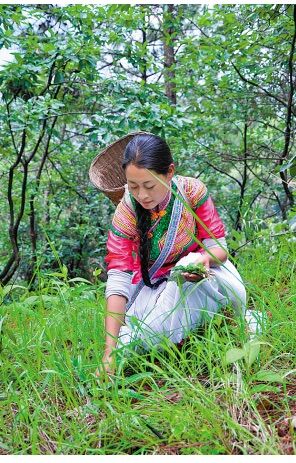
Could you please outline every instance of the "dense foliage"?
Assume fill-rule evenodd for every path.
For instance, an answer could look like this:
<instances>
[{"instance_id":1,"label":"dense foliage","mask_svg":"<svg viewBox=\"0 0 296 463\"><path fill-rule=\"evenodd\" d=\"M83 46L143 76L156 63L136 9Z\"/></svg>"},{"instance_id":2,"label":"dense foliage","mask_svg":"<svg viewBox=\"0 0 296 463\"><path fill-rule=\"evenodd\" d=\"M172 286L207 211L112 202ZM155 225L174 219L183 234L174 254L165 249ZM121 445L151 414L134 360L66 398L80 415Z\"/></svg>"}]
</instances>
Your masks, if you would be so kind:
<instances>
[{"instance_id":1,"label":"dense foliage","mask_svg":"<svg viewBox=\"0 0 296 463\"><path fill-rule=\"evenodd\" d=\"M13 279L34 281L38 272L45 272L59 265L52 247L72 276L92 277L93 269L103 266L104 244L108 225L113 208L111 202L92 187L88 179L88 168L93 157L107 144L133 130L147 130L166 137L171 146L181 174L199 176L206 182L228 227L230 243L234 249L258 238L264 229L278 224L281 232L286 232L293 223L295 160L294 138L295 124L294 84L295 6L291 5L71 5L63 7L39 4L35 5L0 5L0 46L11 53L12 60L2 64L0 72L0 124L1 130L0 153L0 244L0 281L5 284Z\"/></svg>"}]
</instances>

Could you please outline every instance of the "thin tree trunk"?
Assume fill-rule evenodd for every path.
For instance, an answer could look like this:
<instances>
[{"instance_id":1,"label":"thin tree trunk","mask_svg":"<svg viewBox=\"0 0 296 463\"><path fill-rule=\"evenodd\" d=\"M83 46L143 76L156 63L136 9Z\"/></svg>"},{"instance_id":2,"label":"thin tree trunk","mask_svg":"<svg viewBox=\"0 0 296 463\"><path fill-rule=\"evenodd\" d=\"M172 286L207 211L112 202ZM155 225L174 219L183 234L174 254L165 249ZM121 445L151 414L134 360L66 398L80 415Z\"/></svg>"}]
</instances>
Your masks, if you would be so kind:
<instances>
[{"instance_id":1,"label":"thin tree trunk","mask_svg":"<svg viewBox=\"0 0 296 463\"><path fill-rule=\"evenodd\" d=\"M147 82L147 59L146 54L141 61L142 61L141 77L143 82L146 84ZM143 46L147 44L147 34L146 29L142 29L142 42Z\"/></svg>"},{"instance_id":2,"label":"thin tree trunk","mask_svg":"<svg viewBox=\"0 0 296 463\"><path fill-rule=\"evenodd\" d=\"M49 199L50 193L50 185L49 187L46 191L45 189L45 210L44 221L48 226L50 223L51 218L50 213L50 203Z\"/></svg>"},{"instance_id":3,"label":"thin tree trunk","mask_svg":"<svg viewBox=\"0 0 296 463\"><path fill-rule=\"evenodd\" d=\"M240 188L240 198L236 219L234 226L235 230L241 230L242 228L242 211L244 200L245 193L246 189L247 179L247 172L248 168L247 161L248 154L247 147L247 135L248 125L246 121L244 125L243 140L244 149L243 154L244 164L242 178Z\"/></svg>"},{"instance_id":4,"label":"thin tree trunk","mask_svg":"<svg viewBox=\"0 0 296 463\"><path fill-rule=\"evenodd\" d=\"M47 140L46 145L36 177L36 188L35 193L31 194L30 201L30 232L32 255L31 268L28 274L28 278L32 284L35 279L36 275L35 271L37 262L37 238L38 236L37 231L37 227L35 209L35 200L36 196L39 191L41 177L44 166L48 155L50 142L55 124L56 124L58 116L56 116L52 124Z\"/></svg>"},{"instance_id":5,"label":"thin tree trunk","mask_svg":"<svg viewBox=\"0 0 296 463\"><path fill-rule=\"evenodd\" d=\"M147 15L146 17L147 8L149 8L149 6L145 5L140 5L140 8L143 14L143 27L140 29L142 34L142 40L143 50L145 46L145 52L141 58L140 61L140 65L141 79L144 84L148 83L147 82L147 30Z\"/></svg>"},{"instance_id":6,"label":"thin tree trunk","mask_svg":"<svg viewBox=\"0 0 296 463\"><path fill-rule=\"evenodd\" d=\"M20 223L24 213L26 197L26 192L28 173L28 164L23 161L23 168L24 168L22 185L21 198L21 204L19 212L15 221L14 220L14 206L12 196L13 175L14 171L13 165L10 171L9 180L8 193L10 212L10 218L9 235L12 247L12 254L9 260L2 271L0 275L0 282L3 284L7 284L14 274L18 267L20 260L20 255L18 241L18 231Z\"/></svg>"},{"instance_id":7,"label":"thin tree trunk","mask_svg":"<svg viewBox=\"0 0 296 463\"><path fill-rule=\"evenodd\" d=\"M167 5L163 5L163 42L164 64L165 94L174 106L177 102L176 88L175 77L176 79L175 67L176 63L175 56L174 44L175 38L173 35L175 31L173 24L174 18L174 14L176 6L172 4Z\"/></svg>"}]
</instances>

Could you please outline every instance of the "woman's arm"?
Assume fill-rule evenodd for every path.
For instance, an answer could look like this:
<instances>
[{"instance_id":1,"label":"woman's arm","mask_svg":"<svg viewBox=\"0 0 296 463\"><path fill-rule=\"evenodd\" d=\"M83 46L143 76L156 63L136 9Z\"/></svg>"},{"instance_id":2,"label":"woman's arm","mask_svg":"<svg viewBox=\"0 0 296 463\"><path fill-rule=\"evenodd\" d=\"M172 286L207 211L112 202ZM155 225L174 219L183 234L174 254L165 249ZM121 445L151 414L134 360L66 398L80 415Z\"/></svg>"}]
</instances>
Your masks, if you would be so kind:
<instances>
[{"instance_id":1,"label":"woman's arm","mask_svg":"<svg viewBox=\"0 0 296 463\"><path fill-rule=\"evenodd\" d=\"M96 375L101 376L101 372L109 374L114 373L115 367L115 360L113 354L117 344L120 328L124 323L124 317L126 308L126 304L130 297L132 275L134 271L134 255L135 243L137 239L137 234L135 213L126 202L126 194L117 207L112 222L111 230L108 232L106 261L108 278L106 288L106 294L107 305L105 319L105 346L101 368L97 368Z\"/></svg>"},{"instance_id":2,"label":"woman's arm","mask_svg":"<svg viewBox=\"0 0 296 463\"><path fill-rule=\"evenodd\" d=\"M212 266L218 266L226 262L227 258L227 252L223 249L222 248L217 246L218 247L213 247L209 248L209 252L205 251L200 254L204 256L204 262L205 267L209 269Z\"/></svg>"},{"instance_id":3,"label":"woman's arm","mask_svg":"<svg viewBox=\"0 0 296 463\"><path fill-rule=\"evenodd\" d=\"M105 347L101 365L95 372L96 376L103 377L114 373L115 369L115 360L113 353L117 344L119 332L121 327L124 323L124 317L126 309L126 305L130 298L132 274L116 269L112 269L107 272L108 276L105 294L107 300L105 318Z\"/></svg>"},{"instance_id":4,"label":"woman's arm","mask_svg":"<svg viewBox=\"0 0 296 463\"><path fill-rule=\"evenodd\" d=\"M105 329L106 333L105 342L105 353L111 354L117 343L120 328L124 323L124 317L126 306L126 297L118 295L113 295L108 298L107 303L107 307L105 319Z\"/></svg>"},{"instance_id":5,"label":"woman's arm","mask_svg":"<svg viewBox=\"0 0 296 463\"><path fill-rule=\"evenodd\" d=\"M113 374L115 370L115 360L112 356L112 353L116 346L118 340L118 336L120 328L124 323L124 317L126 306L127 299L123 296L117 295L110 295L107 300L107 306L105 320L105 329L106 333L105 338L105 348L102 360L103 370L108 374ZM100 369L97 369L96 374L98 376L102 375Z\"/></svg>"},{"instance_id":6,"label":"woman's arm","mask_svg":"<svg viewBox=\"0 0 296 463\"><path fill-rule=\"evenodd\" d=\"M115 350L118 339L120 328L124 323L124 317L126 308L126 304L130 297L131 283L132 274L116 269L112 269L108 271L108 278L105 292L107 303L105 318L105 347L101 367L96 370L96 375L101 377L101 373L113 374L115 370L115 359L112 352Z\"/></svg>"}]
</instances>

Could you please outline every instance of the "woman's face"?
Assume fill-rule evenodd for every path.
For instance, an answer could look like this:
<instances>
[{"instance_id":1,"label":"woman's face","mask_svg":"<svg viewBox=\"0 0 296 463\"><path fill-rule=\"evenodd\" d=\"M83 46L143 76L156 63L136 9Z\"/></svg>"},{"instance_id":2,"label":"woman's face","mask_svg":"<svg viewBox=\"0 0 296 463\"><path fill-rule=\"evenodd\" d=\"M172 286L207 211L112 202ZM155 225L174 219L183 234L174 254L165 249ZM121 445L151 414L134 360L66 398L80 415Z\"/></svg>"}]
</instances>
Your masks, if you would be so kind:
<instances>
[{"instance_id":1,"label":"woman's face","mask_svg":"<svg viewBox=\"0 0 296 463\"><path fill-rule=\"evenodd\" d=\"M174 164L170 165L168 173L164 175L162 174L157 174L155 171L137 167L133 164L129 164L125 171L129 191L140 204L146 209L153 209L164 199L169 189L157 179L159 178L168 186L174 174Z\"/></svg>"}]
</instances>

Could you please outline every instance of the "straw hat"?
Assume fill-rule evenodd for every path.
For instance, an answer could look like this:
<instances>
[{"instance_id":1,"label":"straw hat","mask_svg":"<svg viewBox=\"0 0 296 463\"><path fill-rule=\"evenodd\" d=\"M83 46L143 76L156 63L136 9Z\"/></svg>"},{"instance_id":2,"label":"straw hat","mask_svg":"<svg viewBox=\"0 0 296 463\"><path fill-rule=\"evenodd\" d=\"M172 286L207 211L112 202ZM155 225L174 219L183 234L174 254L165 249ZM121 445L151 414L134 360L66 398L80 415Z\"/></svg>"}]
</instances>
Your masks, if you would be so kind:
<instances>
[{"instance_id":1,"label":"straw hat","mask_svg":"<svg viewBox=\"0 0 296 463\"><path fill-rule=\"evenodd\" d=\"M124 192L124 186L126 183L126 178L124 170L122 167L123 156L126 146L133 137L142 134L154 135L148 132L133 132L119 139L111 144L95 157L91 164L89 171L89 176L92 183L109 198L111 199L114 204L118 204L123 196Z\"/></svg>"}]
</instances>

